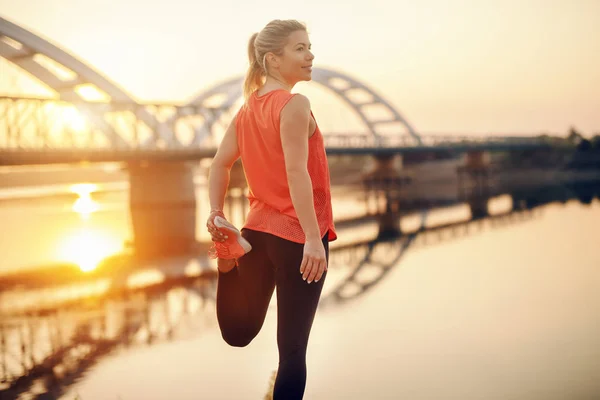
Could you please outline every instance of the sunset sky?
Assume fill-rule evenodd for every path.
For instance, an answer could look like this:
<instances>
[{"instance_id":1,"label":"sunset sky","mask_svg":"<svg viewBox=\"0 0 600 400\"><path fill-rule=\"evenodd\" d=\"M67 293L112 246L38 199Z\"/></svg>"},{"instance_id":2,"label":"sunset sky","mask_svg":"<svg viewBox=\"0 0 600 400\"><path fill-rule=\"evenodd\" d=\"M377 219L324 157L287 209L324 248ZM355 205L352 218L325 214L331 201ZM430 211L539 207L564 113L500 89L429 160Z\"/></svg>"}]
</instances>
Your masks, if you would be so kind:
<instances>
[{"instance_id":1,"label":"sunset sky","mask_svg":"<svg viewBox=\"0 0 600 400\"><path fill-rule=\"evenodd\" d=\"M153 0L0 0L0 15L46 38L95 68L139 99L184 102L215 83L244 73L247 65L246 47L249 36L272 19L295 18L307 23L316 58L315 65L342 71L365 83L391 102L419 132L486 133L530 134L545 131L565 135L571 124L587 135L600 132L600 0L424 0L372 1L350 0L334 2L311 0L292 2L265 0L254 2L231 1ZM330 96L316 102L318 119L329 124L341 103Z\"/></svg>"}]
</instances>

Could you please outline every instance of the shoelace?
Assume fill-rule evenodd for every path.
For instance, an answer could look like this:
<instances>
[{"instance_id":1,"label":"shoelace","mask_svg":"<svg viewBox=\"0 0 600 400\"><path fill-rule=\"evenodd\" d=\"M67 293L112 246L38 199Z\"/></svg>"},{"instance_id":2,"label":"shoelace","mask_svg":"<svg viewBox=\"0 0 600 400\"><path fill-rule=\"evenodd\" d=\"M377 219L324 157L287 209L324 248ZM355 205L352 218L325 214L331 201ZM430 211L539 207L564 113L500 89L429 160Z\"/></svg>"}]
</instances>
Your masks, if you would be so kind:
<instances>
[{"instance_id":1,"label":"shoelace","mask_svg":"<svg viewBox=\"0 0 600 400\"><path fill-rule=\"evenodd\" d=\"M209 257L214 258L226 258L231 254L230 251L229 246L225 245L220 242L213 242L213 246L209 249L208 253Z\"/></svg>"}]
</instances>

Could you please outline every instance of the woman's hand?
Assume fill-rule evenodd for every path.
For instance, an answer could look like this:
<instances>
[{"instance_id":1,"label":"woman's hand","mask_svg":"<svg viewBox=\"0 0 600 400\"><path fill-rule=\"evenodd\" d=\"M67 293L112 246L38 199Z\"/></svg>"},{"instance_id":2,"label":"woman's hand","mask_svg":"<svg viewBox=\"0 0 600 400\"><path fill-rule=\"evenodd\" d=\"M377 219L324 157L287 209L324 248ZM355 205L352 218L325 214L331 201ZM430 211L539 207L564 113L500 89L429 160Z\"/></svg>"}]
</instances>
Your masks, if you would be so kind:
<instances>
[{"instance_id":1,"label":"woman's hand","mask_svg":"<svg viewBox=\"0 0 600 400\"><path fill-rule=\"evenodd\" d=\"M206 225L211 236L212 241L216 241L221 242L225 241L226 237L223 233L222 234L214 224L214 218L217 216L225 217L222 211L218 210L211 210Z\"/></svg>"},{"instance_id":2,"label":"woman's hand","mask_svg":"<svg viewBox=\"0 0 600 400\"><path fill-rule=\"evenodd\" d=\"M310 284L313 280L317 282L320 280L327 268L327 262L325 249L323 243L319 238L314 240L308 240L305 242L302 262L300 268L300 273L302 274L302 278Z\"/></svg>"}]
</instances>

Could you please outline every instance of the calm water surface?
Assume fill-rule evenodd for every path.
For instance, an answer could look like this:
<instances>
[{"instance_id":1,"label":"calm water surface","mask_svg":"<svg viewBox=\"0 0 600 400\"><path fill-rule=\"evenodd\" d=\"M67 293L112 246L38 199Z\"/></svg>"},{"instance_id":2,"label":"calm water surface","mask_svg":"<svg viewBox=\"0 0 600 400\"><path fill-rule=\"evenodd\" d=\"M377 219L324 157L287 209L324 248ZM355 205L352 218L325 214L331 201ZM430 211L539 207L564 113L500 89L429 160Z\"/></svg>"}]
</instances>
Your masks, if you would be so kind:
<instances>
[{"instance_id":1,"label":"calm water surface","mask_svg":"<svg viewBox=\"0 0 600 400\"><path fill-rule=\"evenodd\" d=\"M379 284L353 300L320 308L309 346L307 399L570 399L599 399L600 395L600 202L596 198L588 207L576 201L546 206L536 211L533 217L509 224L482 223L482 229L465 237L417 240ZM72 399L77 392L84 399L261 399L277 363L275 306L269 312L262 333L245 349L229 348L221 339L211 311L202 317L197 329L175 341L120 352L99 363L63 399ZM0 216L4 227L2 268L12 269L66 259L89 265L109 252L118 251L131 234L124 192L119 190L87 196L78 188L79 196L51 197L44 201L6 200L0 201ZM464 206L431 215L429 222L465 217ZM353 213L361 204L347 200L342 212ZM329 291L336 281L334 272L324 288ZM199 215L199 235L203 235L203 216ZM96 253L78 252L74 249L95 249ZM345 240L360 232L347 232Z\"/></svg>"},{"instance_id":2,"label":"calm water surface","mask_svg":"<svg viewBox=\"0 0 600 400\"><path fill-rule=\"evenodd\" d=\"M481 399L564 400L595 399L600 397L600 256L598 249L600 233L600 202L596 200L591 206L583 207L576 202L546 207L531 220L489 229L466 238L410 248L399 264L372 290L350 302L321 308L313 330L309 350L307 399ZM238 349L225 346L215 326L193 338L128 352L111 358L100 364L71 394L78 393L85 399L261 399L266 389L268 378L277 365L275 310L270 310L262 332L248 348Z\"/></svg>"}]
</instances>

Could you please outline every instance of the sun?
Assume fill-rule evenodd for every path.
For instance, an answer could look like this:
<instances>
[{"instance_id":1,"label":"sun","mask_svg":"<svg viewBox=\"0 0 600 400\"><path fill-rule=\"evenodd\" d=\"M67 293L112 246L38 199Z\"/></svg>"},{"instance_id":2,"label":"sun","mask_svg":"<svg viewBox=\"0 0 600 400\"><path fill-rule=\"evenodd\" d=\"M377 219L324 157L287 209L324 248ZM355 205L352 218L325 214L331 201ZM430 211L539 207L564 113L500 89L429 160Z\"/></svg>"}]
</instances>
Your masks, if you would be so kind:
<instances>
[{"instance_id":1,"label":"sun","mask_svg":"<svg viewBox=\"0 0 600 400\"><path fill-rule=\"evenodd\" d=\"M77 231L64 238L58 249L58 255L61 260L77 264L81 270L86 272L94 270L102 259L120 250L122 246L116 237L106 232L96 229L92 227L84 226ZM91 194L98 190L97 185L89 183L71 185L70 191L78 196L70 209L76 213L84 220L88 220L91 214L101 209L96 201L92 199Z\"/></svg>"},{"instance_id":2,"label":"sun","mask_svg":"<svg viewBox=\"0 0 600 400\"><path fill-rule=\"evenodd\" d=\"M69 106L62 109L61 115L64 125L76 132L82 132L86 130L88 126L88 124L86 120L80 112L73 106Z\"/></svg>"},{"instance_id":3,"label":"sun","mask_svg":"<svg viewBox=\"0 0 600 400\"><path fill-rule=\"evenodd\" d=\"M104 258L119 251L122 247L117 238L105 232L88 228L83 228L75 232L65 238L58 248L58 255L60 260L77 264L83 272L93 271Z\"/></svg>"},{"instance_id":4,"label":"sun","mask_svg":"<svg viewBox=\"0 0 600 400\"><path fill-rule=\"evenodd\" d=\"M100 208L98 203L92 199L91 194L97 190L97 185L93 184L75 184L70 187L70 191L78 195L77 199L72 206L72 210L77 213L83 218L85 219L89 218L90 214L95 212L99 210Z\"/></svg>"}]
</instances>

